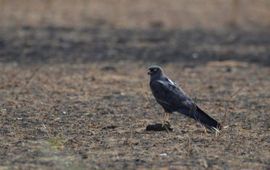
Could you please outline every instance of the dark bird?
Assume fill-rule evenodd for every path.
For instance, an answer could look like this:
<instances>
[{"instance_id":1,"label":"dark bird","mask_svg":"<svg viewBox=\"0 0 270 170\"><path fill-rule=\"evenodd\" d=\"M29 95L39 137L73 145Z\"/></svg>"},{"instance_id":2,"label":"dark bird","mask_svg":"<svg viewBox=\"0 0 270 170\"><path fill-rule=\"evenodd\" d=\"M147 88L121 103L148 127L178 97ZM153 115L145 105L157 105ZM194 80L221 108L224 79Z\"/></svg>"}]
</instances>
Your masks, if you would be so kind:
<instances>
[{"instance_id":1,"label":"dark bird","mask_svg":"<svg viewBox=\"0 0 270 170\"><path fill-rule=\"evenodd\" d=\"M211 130L217 131L221 130L221 126L217 121L212 118L196 105L194 102L186 93L164 74L162 68L158 66L151 66L148 73L150 76L150 87L153 94L156 100L164 109L165 113L164 117L164 121L169 124L169 115L174 112L179 112L189 117L194 119L199 122L207 128Z\"/></svg>"}]
</instances>

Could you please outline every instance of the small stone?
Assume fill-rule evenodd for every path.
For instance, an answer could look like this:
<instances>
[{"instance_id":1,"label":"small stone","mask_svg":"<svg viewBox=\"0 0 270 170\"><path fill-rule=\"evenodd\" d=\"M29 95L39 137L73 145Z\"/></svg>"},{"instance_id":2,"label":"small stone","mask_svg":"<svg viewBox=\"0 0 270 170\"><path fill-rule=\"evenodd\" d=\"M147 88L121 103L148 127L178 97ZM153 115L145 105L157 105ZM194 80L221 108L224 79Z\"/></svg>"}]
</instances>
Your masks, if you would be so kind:
<instances>
[{"instance_id":1,"label":"small stone","mask_svg":"<svg viewBox=\"0 0 270 170\"><path fill-rule=\"evenodd\" d=\"M167 157L168 156L167 153L161 153L160 156L163 157Z\"/></svg>"},{"instance_id":2,"label":"small stone","mask_svg":"<svg viewBox=\"0 0 270 170\"><path fill-rule=\"evenodd\" d=\"M149 125L146 127L146 131L172 131L173 130L170 125L169 123L164 124L158 123L156 124Z\"/></svg>"}]
</instances>

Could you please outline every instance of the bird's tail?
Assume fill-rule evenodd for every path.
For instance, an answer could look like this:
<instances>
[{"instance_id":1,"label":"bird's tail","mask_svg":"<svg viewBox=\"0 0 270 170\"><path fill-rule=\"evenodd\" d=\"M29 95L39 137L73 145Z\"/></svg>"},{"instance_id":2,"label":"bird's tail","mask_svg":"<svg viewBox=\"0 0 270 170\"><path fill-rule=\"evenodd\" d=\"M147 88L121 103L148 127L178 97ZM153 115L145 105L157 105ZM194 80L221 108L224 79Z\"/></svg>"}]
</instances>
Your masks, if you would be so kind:
<instances>
[{"instance_id":1,"label":"bird's tail","mask_svg":"<svg viewBox=\"0 0 270 170\"><path fill-rule=\"evenodd\" d=\"M219 123L214 119L212 118L197 106L196 105L197 109L196 107L196 113L193 118L200 122L202 124L209 129L218 132L220 131L222 127L220 123Z\"/></svg>"}]
</instances>

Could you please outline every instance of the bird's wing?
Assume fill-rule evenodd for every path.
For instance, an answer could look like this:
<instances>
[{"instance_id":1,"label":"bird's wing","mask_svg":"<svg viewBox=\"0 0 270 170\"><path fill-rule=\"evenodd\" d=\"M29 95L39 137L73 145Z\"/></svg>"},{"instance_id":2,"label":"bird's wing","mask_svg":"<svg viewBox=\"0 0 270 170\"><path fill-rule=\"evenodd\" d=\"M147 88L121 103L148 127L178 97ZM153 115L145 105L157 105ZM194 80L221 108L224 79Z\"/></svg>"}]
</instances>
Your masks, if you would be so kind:
<instances>
[{"instance_id":1,"label":"bird's wing","mask_svg":"<svg viewBox=\"0 0 270 170\"><path fill-rule=\"evenodd\" d=\"M170 79L166 77L165 76L165 81L166 81L170 84L176 86L178 85L173 81Z\"/></svg>"},{"instance_id":2,"label":"bird's wing","mask_svg":"<svg viewBox=\"0 0 270 170\"><path fill-rule=\"evenodd\" d=\"M171 83L170 81L158 80L151 83L151 88L156 99L160 104L169 108L172 110L178 111L179 109L190 110L192 109L194 104L193 103L191 99L183 92L183 90L178 87L177 86L175 83Z\"/></svg>"}]
</instances>

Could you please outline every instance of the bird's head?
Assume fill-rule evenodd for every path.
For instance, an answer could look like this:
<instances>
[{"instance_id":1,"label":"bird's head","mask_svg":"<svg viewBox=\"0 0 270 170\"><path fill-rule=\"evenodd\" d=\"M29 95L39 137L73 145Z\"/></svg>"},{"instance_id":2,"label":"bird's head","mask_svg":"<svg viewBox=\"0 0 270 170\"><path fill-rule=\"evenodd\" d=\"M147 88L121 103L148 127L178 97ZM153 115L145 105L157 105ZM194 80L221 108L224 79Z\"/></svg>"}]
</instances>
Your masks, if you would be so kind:
<instances>
[{"instance_id":1,"label":"bird's head","mask_svg":"<svg viewBox=\"0 0 270 170\"><path fill-rule=\"evenodd\" d=\"M163 71L162 72L162 68L159 66L153 65L155 66L150 66L148 69L148 75L153 76L161 76Z\"/></svg>"}]
</instances>

